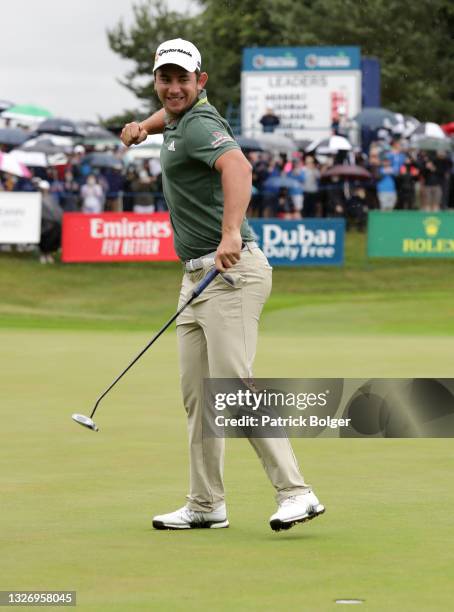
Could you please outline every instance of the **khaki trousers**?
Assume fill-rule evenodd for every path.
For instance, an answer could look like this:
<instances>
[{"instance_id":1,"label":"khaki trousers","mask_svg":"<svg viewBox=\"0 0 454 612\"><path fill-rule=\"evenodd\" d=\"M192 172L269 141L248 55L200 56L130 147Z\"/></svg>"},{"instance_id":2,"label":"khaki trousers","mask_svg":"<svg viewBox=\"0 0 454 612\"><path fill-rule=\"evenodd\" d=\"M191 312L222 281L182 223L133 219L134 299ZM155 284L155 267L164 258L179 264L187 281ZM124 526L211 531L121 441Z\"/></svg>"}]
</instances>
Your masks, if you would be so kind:
<instances>
[{"instance_id":1,"label":"khaki trousers","mask_svg":"<svg viewBox=\"0 0 454 612\"><path fill-rule=\"evenodd\" d=\"M185 409L187 414L190 452L190 488L188 496L188 507L195 511L212 511L224 502L223 470L225 439L202 435L202 414L204 402L203 378L242 378L251 377L256 348L259 318L264 304L271 291L272 271L264 254L258 247L241 252L241 259L228 273L236 283L234 289L219 275L208 287L177 319L181 385ZM260 459L269 478L276 490L279 502L290 496L303 493L310 489L310 485L305 484L288 438L249 438L250 442ZM184 274L179 302L180 306L189 296L195 285L203 278L207 270L201 270Z\"/></svg>"}]
</instances>

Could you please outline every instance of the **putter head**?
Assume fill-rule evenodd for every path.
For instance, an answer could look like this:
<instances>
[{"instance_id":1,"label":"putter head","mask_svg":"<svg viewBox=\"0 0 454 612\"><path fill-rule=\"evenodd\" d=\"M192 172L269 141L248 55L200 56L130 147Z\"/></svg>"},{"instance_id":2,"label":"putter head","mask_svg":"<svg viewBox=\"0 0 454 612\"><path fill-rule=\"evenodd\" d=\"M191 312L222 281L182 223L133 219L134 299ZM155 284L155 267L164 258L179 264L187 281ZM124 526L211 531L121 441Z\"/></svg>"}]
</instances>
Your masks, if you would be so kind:
<instances>
[{"instance_id":1,"label":"putter head","mask_svg":"<svg viewBox=\"0 0 454 612\"><path fill-rule=\"evenodd\" d=\"M75 413L72 415L72 419L81 425L90 429L94 431L99 431L97 426L92 419L84 415Z\"/></svg>"}]
</instances>

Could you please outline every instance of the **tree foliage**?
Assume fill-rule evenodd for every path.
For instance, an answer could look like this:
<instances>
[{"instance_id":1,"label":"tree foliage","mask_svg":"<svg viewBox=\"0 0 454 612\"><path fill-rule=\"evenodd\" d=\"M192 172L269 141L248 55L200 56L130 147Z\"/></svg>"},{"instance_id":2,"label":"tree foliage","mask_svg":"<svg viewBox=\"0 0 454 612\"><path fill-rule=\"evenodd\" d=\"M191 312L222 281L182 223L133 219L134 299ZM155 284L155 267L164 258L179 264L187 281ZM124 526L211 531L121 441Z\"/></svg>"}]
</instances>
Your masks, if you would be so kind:
<instances>
[{"instance_id":1,"label":"tree foliage","mask_svg":"<svg viewBox=\"0 0 454 612\"><path fill-rule=\"evenodd\" d=\"M449 0L419 0L415 3L398 0L263 0L259 3L254 0L199 0L200 12L192 16L170 11L163 0L144 0L134 7L134 23L128 30L122 21L108 33L109 44L116 53L134 62L134 66L121 81L144 103L147 110L153 110L159 104L154 95L152 72L155 51L160 42L170 38L182 37L191 40L202 50L203 67L209 74L208 90L211 102L223 113L229 103L239 105L242 48L250 46L360 45L363 56L374 56L380 60L382 75L382 104L396 111L416 116L421 120L448 121L454 118L454 49L452 35L454 31L454 4Z\"/></svg>"}]
</instances>

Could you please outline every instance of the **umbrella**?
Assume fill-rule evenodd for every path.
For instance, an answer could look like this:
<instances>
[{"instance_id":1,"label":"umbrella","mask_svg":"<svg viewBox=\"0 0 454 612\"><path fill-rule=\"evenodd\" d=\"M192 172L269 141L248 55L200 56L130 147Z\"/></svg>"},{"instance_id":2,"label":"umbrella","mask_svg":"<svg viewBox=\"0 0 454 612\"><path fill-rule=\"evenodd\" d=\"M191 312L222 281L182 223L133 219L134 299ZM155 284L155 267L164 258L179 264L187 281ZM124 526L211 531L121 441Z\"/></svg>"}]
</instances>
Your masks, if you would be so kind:
<instances>
[{"instance_id":1,"label":"umbrella","mask_svg":"<svg viewBox=\"0 0 454 612\"><path fill-rule=\"evenodd\" d=\"M385 108L375 107L369 107L364 109L353 118L360 126L367 126L372 129L377 129L381 127L391 127L399 122L396 119L395 113Z\"/></svg>"},{"instance_id":2,"label":"umbrella","mask_svg":"<svg viewBox=\"0 0 454 612\"><path fill-rule=\"evenodd\" d=\"M414 117L408 115L404 115L405 127L403 134L402 134L404 138L408 138L415 130L420 124L420 121Z\"/></svg>"},{"instance_id":3,"label":"umbrella","mask_svg":"<svg viewBox=\"0 0 454 612\"><path fill-rule=\"evenodd\" d=\"M277 191L281 188L286 188L290 190L294 190L302 192L302 186L300 182L296 179L292 178L287 175L281 175L268 178L264 183L264 188Z\"/></svg>"},{"instance_id":4,"label":"umbrella","mask_svg":"<svg viewBox=\"0 0 454 612\"><path fill-rule=\"evenodd\" d=\"M30 137L30 133L26 131L19 128L2 128L0 131L0 144L12 146L20 146Z\"/></svg>"},{"instance_id":5,"label":"umbrella","mask_svg":"<svg viewBox=\"0 0 454 612\"><path fill-rule=\"evenodd\" d=\"M0 113L14 106L14 103L7 100L2 100L4 99L0 100Z\"/></svg>"},{"instance_id":6,"label":"umbrella","mask_svg":"<svg viewBox=\"0 0 454 612\"><path fill-rule=\"evenodd\" d=\"M365 179L363 180L371 179L372 177L371 173L364 168L360 166L354 165L346 165L336 165L322 173L322 178L337 177L348 179L357 180Z\"/></svg>"},{"instance_id":7,"label":"umbrella","mask_svg":"<svg viewBox=\"0 0 454 612\"><path fill-rule=\"evenodd\" d=\"M296 143L291 139L276 133L263 133L256 137L256 140L261 144L263 149L267 151L273 151L277 153L291 153L297 151L298 147Z\"/></svg>"},{"instance_id":8,"label":"umbrella","mask_svg":"<svg viewBox=\"0 0 454 612\"><path fill-rule=\"evenodd\" d=\"M449 139L445 138L425 137L414 140L412 146L419 150L438 151L451 151L451 143Z\"/></svg>"},{"instance_id":9,"label":"umbrella","mask_svg":"<svg viewBox=\"0 0 454 612\"><path fill-rule=\"evenodd\" d=\"M48 167L49 165L45 153L32 151L33 152L26 151L19 149L15 149L9 154L12 156L19 162L30 167Z\"/></svg>"},{"instance_id":10,"label":"umbrella","mask_svg":"<svg viewBox=\"0 0 454 612\"><path fill-rule=\"evenodd\" d=\"M339 151L349 151L353 148L349 141L345 138L337 135L333 135L328 138L323 139L320 141L314 141L306 148L306 152L315 151L320 154L327 154L336 153Z\"/></svg>"},{"instance_id":11,"label":"umbrella","mask_svg":"<svg viewBox=\"0 0 454 612\"><path fill-rule=\"evenodd\" d=\"M113 155L105 153L90 153L82 158L80 163L88 163L90 166L100 168L108 168L121 169L123 166L122 161L117 158Z\"/></svg>"},{"instance_id":12,"label":"umbrella","mask_svg":"<svg viewBox=\"0 0 454 612\"><path fill-rule=\"evenodd\" d=\"M44 133L49 134L53 134L71 136L83 136L84 134L81 128L77 126L75 122L69 119L59 118L50 118L45 120L41 123L37 129L37 132L42 134Z\"/></svg>"},{"instance_id":13,"label":"umbrella","mask_svg":"<svg viewBox=\"0 0 454 612\"><path fill-rule=\"evenodd\" d=\"M38 123L43 121L47 118L53 115L46 109L31 105L17 105L7 109L6 111L2 112L2 117L13 119L18 123Z\"/></svg>"},{"instance_id":14,"label":"umbrella","mask_svg":"<svg viewBox=\"0 0 454 612\"><path fill-rule=\"evenodd\" d=\"M447 138L442 128L438 124L430 122L426 122L418 125L411 135L411 139L414 140L423 137L438 138L443 139Z\"/></svg>"},{"instance_id":15,"label":"umbrella","mask_svg":"<svg viewBox=\"0 0 454 612\"><path fill-rule=\"evenodd\" d=\"M261 143L256 139L243 136L237 136L235 139L238 144L242 150L251 151L261 151L259 152L265 151Z\"/></svg>"},{"instance_id":16,"label":"umbrella","mask_svg":"<svg viewBox=\"0 0 454 612\"><path fill-rule=\"evenodd\" d=\"M22 163L16 159L13 155L5 153L0 153L0 171L1 171L21 177L30 178L31 174L27 167Z\"/></svg>"},{"instance_id":17,"label":"umbrella","mask_svg":"<svg viewBox=\"0 0 454 612\"><path fill-rule=\"evenodd\" d=\"M71 153L74 145L73 141L71 138L52 135L46 135L42 134L36 138L31 139L22 145L21 150L28 151L36 151L43 152L47 154L64 153Z\"/></svg>"},{"instance_id":18,"label":"umbrella","mask_svg":"<svg viewBox=\"0 0 454 612\"><path fill-rule=\"evenodd\" d=\"M445 133L445 134L449 135L453 135L454 133L454 120L453 122L442 124L441 127Z\"/></svg>"}]
</instances>

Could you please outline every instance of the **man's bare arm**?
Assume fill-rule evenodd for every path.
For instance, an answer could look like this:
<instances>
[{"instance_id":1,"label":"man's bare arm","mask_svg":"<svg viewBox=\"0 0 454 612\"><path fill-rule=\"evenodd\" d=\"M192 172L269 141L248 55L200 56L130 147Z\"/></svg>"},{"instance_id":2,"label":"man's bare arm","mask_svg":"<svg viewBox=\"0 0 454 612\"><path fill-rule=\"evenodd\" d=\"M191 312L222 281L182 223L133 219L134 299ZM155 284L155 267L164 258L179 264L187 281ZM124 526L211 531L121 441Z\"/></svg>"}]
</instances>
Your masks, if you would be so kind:
<instances>
[{"instance_id":1,"label":"man's bare arm","mask_svg":"<svg viewBox=\"0 0 454 612\"><path fill-rule=\"evenodd\" d=\"M123 143L128 147L134 144L138 144L144 141L148 135L163 133L165 126L165 109L161 109L140 123L136 122L132 122L125 125L121 133L120 137Z\"/></svg>"},{"instance_id":2,"label":"man's bare arm","mask_svg":"<svg viewBox=\"0 0 454 612\"><path fill-rule=\"evenodd\" d=\"M216 266L220 271L225 271L239 261L242 242L240 229L251 198L252 184L252 167L241 151L237 149L232 149L221 155L215 163L215 169L221 173L224 199L224 210L222 228L222 239L216 254Z\"/></svg>"}]
</instances>

